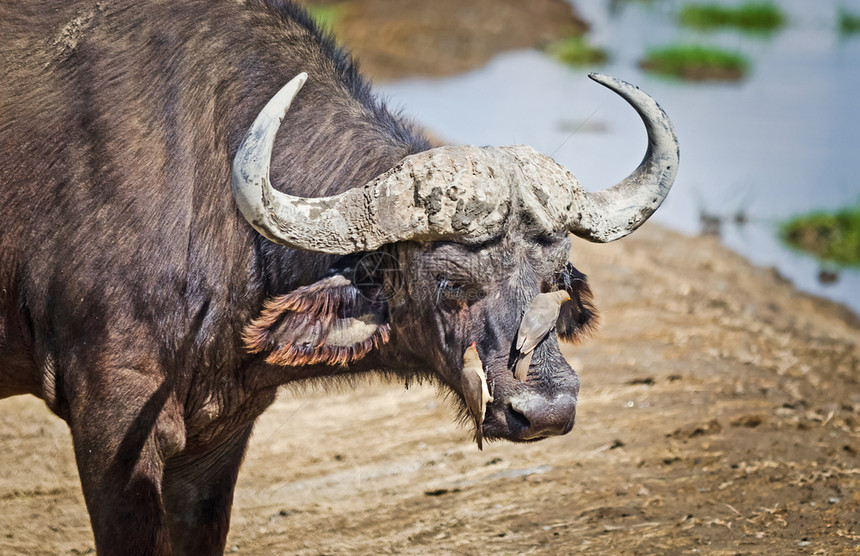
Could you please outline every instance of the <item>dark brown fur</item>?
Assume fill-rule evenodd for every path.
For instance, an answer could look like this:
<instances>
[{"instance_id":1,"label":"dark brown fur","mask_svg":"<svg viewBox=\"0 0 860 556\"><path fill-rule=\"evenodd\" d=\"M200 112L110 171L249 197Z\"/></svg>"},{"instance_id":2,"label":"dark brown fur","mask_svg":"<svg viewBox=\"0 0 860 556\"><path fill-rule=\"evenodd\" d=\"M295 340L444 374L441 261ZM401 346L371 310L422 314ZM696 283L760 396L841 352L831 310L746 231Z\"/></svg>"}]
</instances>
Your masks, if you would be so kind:
<instances>
[{"instance_id":1,"label":"dark brown fur","mask_svg":"<svg viewBox=\"0 0 860 556\"><path fill-rule=\"evenodd\" d=\"M70 426L99 554L221 553L226 534L235 477L253 421L273 399L276 385L291 379L244 349L242 332L267 299L323 278L334 258L284 249L262 240L240 217L230 194L230 164L238 143L261 107L277 89L302 70L312 75L277 141L273 175L281 187L299 195L317 195L346 190L388 169L403 157L427 147L427 142L377 101L347 55L313 25L301 7L277 0L64 2L0 2L0 247L0 396L28 393L42 397ZM327 360L343 361L344 355L329 353Z\"/></svg>"},{"instance_id":2,"label":"dark brown fur","mask_svg":"<svg viewBox=\"0 0 860 556\"><path fill-rule=\"evenodd\" d=\"M303 70L310 75L275 141L271 176L279 189L301 197L334 194L367 182L411 154L430 148L427 141L376 99L350 58L313 24L304 10L285 0L31 1L0 0L0 329L0 397L21 394L37 395L68 424L99 554L220 554L224 549L237 473L255 420L274 399L278 386L293 381L373 371L434 378L460 395L462 352L475 340L494 392L483 427L484 437L527 441L572 428L579 379L562 357L554 334L537 346L529 385L515 381L507 363L521 314L532 297L564 277L570 242L565 232L542 238L529 237L513 212L505 235L483 246L407 242L386 247L399 262L395 273L355 285L356 256L339 257L284 248L261 237L243 220L231 196L230 167L239 142L261 108L280 87ZM560 321L562 336L578 337L595 319L584 277L571 282L571 313ZM343 327L356 323L377 327L369 337L346 345ZM518 396L536 402L518 411L505 400Z\"/></svg>"}]
</instances>

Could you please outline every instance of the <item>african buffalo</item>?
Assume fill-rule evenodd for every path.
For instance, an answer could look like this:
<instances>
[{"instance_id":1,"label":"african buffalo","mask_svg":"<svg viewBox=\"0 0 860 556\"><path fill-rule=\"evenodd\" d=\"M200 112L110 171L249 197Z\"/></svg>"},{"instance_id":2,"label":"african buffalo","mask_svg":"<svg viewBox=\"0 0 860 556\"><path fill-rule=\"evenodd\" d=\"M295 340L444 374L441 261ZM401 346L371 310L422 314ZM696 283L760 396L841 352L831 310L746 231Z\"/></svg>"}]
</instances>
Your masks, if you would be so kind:
<instances>
[{"instance_id":1,"label":"african buffalo","mask_svg":"<svg viewBox=\"0 0 860 556\"><path fill-rule=\"evenodd\" d=\"M569 171L527 146L483 148L468 146L432 148L421 133L378 101L349 56L296 5L286 0L3 2L0 11L0 397L32 393L68 424L99 554L207 554L223 552L236 476L255 420L274 399L279 384L371 370L402 377L431 377L463 396L463 353L475 341L491 393L481 431L485 438L524 441L566 433L573 427L579 380L559 351L558 340L577 340L596 322L586 278L568 263L569 232L591 241L608 242L633 232L662 203L677 172L677 142L667 117L651 98L625 82L593 75L638 110L650 136L646 158L630 177L602 192L586 193ZM553 331L538 344L520 379L514 376L516 333L525 309L537 294L562 289L570 292Z\"/></svg>"}]
</instances>

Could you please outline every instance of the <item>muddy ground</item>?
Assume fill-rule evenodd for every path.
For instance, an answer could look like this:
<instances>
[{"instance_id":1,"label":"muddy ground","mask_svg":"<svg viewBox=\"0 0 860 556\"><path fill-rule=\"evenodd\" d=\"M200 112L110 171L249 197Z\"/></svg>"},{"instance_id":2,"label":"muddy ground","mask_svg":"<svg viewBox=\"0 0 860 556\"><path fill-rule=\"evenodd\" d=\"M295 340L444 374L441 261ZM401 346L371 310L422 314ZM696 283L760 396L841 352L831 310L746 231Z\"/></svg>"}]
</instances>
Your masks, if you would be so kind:
<instances>
[{"instance_id":1,"label":"muddy ground","mask_svg":"<svg viewBox=\"0 0 860 556\"><path fill-rule=\"evenodd\" d=\"M334 7L333 29L344 44L348 45L359 60L362 71L377 81L413 76L441 76L459 73L482 66L500 51L544 46L556 39L583 33L588 25L562 0L468 0L303 0L306 5Z\"/></svg>"},{"instance_id":2,"label":"muddy ground","mask_svg":"<svg viewBox=\"0 0 860 556\"><path fill-rule=\"evenodd\" d=\"M452 408L431 386L367 383L339 392L287 391L260 420L238 483L229 547L241 554L564 554L568 553L851 554L860 550L860 326L844 309L799 293L770 270L755 268L710 238L686 238L650 224L630 238L605 246L576 241L571 258L590 275L604 321L595 339L566 353L581 375L583 385L576 428L567 436L526 445L493 443L480 452L470 440L471 432L454 424ZM0 554L71 554L89 551L92 542L66 426L30 396L0 401Z\"/></svg>"},{"instance_id":3,"label":"muddy ground","mask_svg":"<svg viewBox=\"0 0 860 556\"><path fill-rule=\"evenodd\" d=\"M451 404L431 386L364 382L337 392L287 390L260 419L239 480L228 547L238 554L856 554L860 549L860 321L844 308L803 295L771 270L757 268L720 246L714 238L686 238L651 224L631 237L606 246L575 241L571 260L590 277L603 322L595 338L565 352L583 379L576 428L569 435L532 444L493 443L478 452L468 429L456 425ZM0 400L0 554L78 554L91 552L93 545L66 426L31 396Z\"/></svg>"}]
</instances>

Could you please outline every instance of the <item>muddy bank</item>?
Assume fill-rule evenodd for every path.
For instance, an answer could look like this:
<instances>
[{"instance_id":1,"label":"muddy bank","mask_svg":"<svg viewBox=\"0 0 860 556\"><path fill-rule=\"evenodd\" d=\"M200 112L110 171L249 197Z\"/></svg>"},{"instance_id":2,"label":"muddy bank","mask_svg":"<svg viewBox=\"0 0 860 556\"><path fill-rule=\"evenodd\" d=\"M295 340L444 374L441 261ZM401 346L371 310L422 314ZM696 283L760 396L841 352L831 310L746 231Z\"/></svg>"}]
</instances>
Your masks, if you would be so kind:
<instances>
[{"instance_id":1,"label":"muddy bank","mask_svg":"<svg viewBox=\"0 0 860 556\"><path fill-rule=\"evenodd\" d=\"M423 0L306 0L310 6L337 6L334 29L341 41L351 49L359 60L363 72L377 81L414 76L441 76L461 73L484 65L493 56L501 51L542 46L555 39L583 33L588 25L571 10L570 4L562 0L493 0L487 1L437 0L430 2Z\"/></svg>"},{"instance_id":2,"label":"muddy bank","mask_svg":"<svg viewBox=\"0 0 860 556\"><path fill-rule=\"evenodd\" d=\"M467 430L453 423L454 412L432 386L366 383L339 392L287 391L260 420L239 479L229 544L240 554L522 554L710 553L715 554L851 554L860 549L860 330L842 308L801 294L770 270L753 267L709 238L686 238L650 224L629 238L606 246L575 242L571 258L590 276L604 321L595 338L565 353L580 372L583 384L576 428L568 436L525 445L495 443L478 452ZM72 554L85 552L93 546L66 427L32 397L0 400L0 554Z\"/></svg>"}]
</instances>

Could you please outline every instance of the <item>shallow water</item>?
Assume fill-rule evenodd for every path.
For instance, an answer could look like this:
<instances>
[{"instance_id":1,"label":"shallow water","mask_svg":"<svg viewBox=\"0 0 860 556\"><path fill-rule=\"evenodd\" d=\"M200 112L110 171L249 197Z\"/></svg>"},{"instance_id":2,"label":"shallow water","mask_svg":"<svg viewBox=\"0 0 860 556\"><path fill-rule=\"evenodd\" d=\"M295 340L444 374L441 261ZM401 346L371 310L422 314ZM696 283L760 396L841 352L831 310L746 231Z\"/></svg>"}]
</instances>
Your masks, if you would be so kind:
<instances>
[{"instance_id":1,"label":"shallow water","mask_svg":"<svg viewBox=\"0 0 860 556\"><path fill-rule=\"evenodd\" d=\"M833 209L860 201L860 35L841 38L836 28L839 5L860 14L860 0L784 0L778 3L789 14L789 25L769 37L743 35L734 31L707 33L683 29L674 22L679 2L655 0L648 2L594 0L577 2L580 13L591 23L590 41L609 50L611 62L599 67L570 68L535 50L505 53L478 71L440 80L414 79L385 84L379 88L389 101L449 142L477 144L529 144L573 170L587 189L600 189L626 176L638 163L645 150L645 132L634 112L614 95L586 78L587 71L600 71L635 83L659 100L675 124L681 145L681 163L675 187L654 220L691 235L702 231L702 214L716 216L724 243L759 265L773 266L803 290L843 302L860 314L860 270L841 270L835 284L819 283L820 262L785 248L776 237L776 223L792 215L815 209ZM686 83L646 74L636 64L648 48L678 42L725 46L748 55L752 63L750 75L740 83Z\"/></svg>"}]
</instances>

